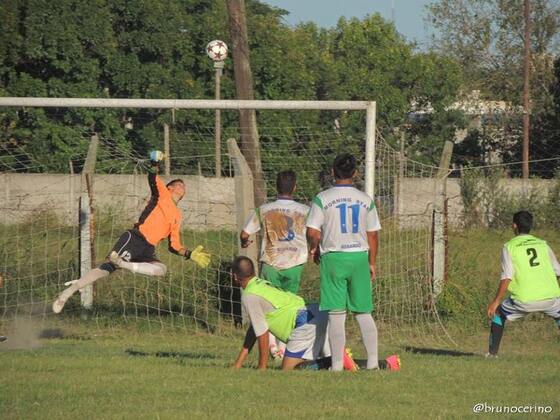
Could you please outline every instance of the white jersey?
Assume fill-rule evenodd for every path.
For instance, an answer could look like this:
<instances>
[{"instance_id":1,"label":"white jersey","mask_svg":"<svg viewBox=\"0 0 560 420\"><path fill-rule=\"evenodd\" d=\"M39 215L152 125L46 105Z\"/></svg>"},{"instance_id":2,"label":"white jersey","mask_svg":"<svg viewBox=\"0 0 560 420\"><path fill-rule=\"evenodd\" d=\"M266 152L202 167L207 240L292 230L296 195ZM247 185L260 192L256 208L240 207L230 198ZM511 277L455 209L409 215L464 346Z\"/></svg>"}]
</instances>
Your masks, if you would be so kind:
<instances>
[{"instance_id":1,"label":"white jersey","mask_svg":"<svg viewBox=\"0 0 560 420\"><path fill-rule=\"evenodd\" d=\"M249 234L253 234L263 229L260 261L278 269L287 269L307 262L308 252L306 237L306 219L309 212L309 207L290 199L279 199L273 202L262 205L251 214L243 230Z\"/></svg>"},{"instance_id":2,"label":"white jersey","mask_svg":"<svg viewBox=\"0 0 560 420\"><path fill-rule=\"evenodd\" d=\"M332 252L356 252L369 250L366 232L377 231L381 229L378 214L373 199L363 192L350 185L344 184L335 186L320 193L313 199L310 213L307 220L307 227L322 231L320 247L321 254Z\"/></svg>"}]
</instances>

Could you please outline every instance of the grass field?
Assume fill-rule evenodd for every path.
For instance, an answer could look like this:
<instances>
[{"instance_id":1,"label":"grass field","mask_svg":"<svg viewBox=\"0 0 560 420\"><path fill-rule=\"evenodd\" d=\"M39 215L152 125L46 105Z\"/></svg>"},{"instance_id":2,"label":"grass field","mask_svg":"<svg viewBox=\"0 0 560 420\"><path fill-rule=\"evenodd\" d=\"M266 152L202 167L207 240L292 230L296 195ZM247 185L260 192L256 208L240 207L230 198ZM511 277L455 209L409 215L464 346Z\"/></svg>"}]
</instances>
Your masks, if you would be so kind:
<instances>
[{"instance_id":1,"label":"grass field","mask_svg":"<svg viewBox=\"0 0 560 420\"><path fill-rule=\"evenodd\" d=\"M382 353L400 352L403 364L402 372L365 372L336 374L320 371L299 371L288 373L273 369L263 372L248 368L237 371L230 368L241 340L236 336L221 337L190 333L140 333L127 330L100 331L58 324L67 337L40 340L38 348L0 352L0 419L87 418L352 418L468 418L475 404L551 406L553 411L548 418L558 418L560 411L558 393L560 366L559 337L551 322L530 321L511 327L504 338L502 358L486 359L480 356L459 356L410 353L401 348L382 346ZM482 333L462 341L456 350L480 352L485 348L486 334ZM157 357L155 352L175 352L174 357ZM149 354L144 356L127 354L128 349ZM354 348L360 354L360 346L354 343Z\"/></svg>"},{"instance_id":2,"label":"grass field","mask_svg":"<svg viewBox=\"0 0 560 420\"><path fill-rule=\"evenodd\" d=\"M0 332L9 335L8 341L0 344L0 419L67 418L333 418L466 418L474 416L472 407L478 403L494 406L549 406L553 412L546 414L477 415L488 418L560 418L560 334L550 319L535 317L525 321L507 324L500 359L485 359L480 355L486 351L487 335L484 311L497 286L500 246L512 235L508 232L480 231L451 233L449 279L439 305L441 316L457 345L442 342L441 336L425 336L420 349L406 349L407 344L419 346L417 342L401 340L396 344L389 343L388 334L380 336L381 354L400 353L403 364L402 372L366 372L334 374L330 372L304 371L285 373L275 369L260 373L253 369L256 359L252 354L253 365L239 371L230 369L241 343L240 333L235 331L218 336L184 328L176 329L169 327L160 330L157 322L148 329L137 323L126 325L121 321L109 327L95 322L69 318L48 318L40 323L24 322L17 326L0 323ZM537 233L549 240L555 250L560 253L560 234L550 231ZM364 356L355 331L350 331L352 349L358 357ZM43 329L54 329L51 338L35 339ZM126 350L134 350L145 355L132 355ZM447 350L474 354L448 354Z\"/></svg>"}]
</instances>

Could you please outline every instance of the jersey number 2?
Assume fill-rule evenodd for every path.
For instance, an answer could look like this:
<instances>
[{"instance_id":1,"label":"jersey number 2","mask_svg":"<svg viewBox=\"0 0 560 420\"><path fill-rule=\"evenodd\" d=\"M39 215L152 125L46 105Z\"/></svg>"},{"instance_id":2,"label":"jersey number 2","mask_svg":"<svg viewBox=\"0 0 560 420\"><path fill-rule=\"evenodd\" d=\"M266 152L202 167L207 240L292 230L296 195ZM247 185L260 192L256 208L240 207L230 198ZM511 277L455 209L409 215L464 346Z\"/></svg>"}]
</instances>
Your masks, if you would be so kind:
<instances>
[{"instance_id":1,"label":"jersey number 2","mask_svg":"<svg viewBox=\"0 0 560 420\"><path fill-rule=\"evenodd\" d=\"M339 209L340 213L341 233L348 233L347 224L347 207L351 208L352 224L352 233L358 233L359 229L359 219L360 205L358 204L347 206L345 202L335 207Z\"/></svg>"},{"instance_id":2,"label":"jersey number 2","mask_svg":"<svg viewBox=\"0 0 560 420\"><path fill-rule=\"evenodd\" d=\"M529 263L531 267L534 267L540 265L540 264L537 260L536 262L537 256L537 254L536 249L532 248L528 248L526 251L528 256L530 257L529 259Z\"/></svg>"}]
</instances>

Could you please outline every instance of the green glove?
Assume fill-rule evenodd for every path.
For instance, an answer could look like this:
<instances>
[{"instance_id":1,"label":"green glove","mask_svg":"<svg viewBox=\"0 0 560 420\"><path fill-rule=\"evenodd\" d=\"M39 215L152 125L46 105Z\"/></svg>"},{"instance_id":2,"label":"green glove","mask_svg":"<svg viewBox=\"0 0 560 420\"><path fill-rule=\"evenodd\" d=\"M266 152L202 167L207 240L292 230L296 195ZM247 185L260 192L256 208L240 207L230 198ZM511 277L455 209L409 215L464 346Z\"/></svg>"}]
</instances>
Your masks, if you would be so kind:
<instances>
[{"instance_id":1,"label":"green glove","mask_svg":"<svg viewBox=\"0 0 560 420\"><path fill-rule=\"evenodd\" d=\"M202 245L198 245L194 250L190 252L189 258L195 262L198 266L202 268L206 268L209 264L211 259L211 255L205 251Z\"/></svg>"}]
</instances>

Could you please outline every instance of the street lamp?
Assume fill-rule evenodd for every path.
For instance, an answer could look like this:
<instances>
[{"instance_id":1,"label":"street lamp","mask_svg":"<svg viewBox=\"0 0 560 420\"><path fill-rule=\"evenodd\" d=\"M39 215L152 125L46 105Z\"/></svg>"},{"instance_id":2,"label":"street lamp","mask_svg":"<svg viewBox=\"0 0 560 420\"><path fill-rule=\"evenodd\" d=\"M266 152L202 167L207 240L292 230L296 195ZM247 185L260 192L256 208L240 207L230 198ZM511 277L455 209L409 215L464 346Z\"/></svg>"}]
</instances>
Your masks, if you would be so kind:
<instances>
[{"instance_id":1,"label":"street lamp","mask_svg":"<svg viewBox=\"0 0 560 420\"><path fill-rule=\"evenodd\" d=\"M227 45L222 40L214 40L209 42L206 48L207 55L213 60L215 72L215 99L220 99L220 85L222 73L224 66L224 61L227 57L228 49ZM219 109L215 109L215 156L216 160L215 167L215 176L220 178L221 174L221 113Z\"/></svg>"}]
</instances>

